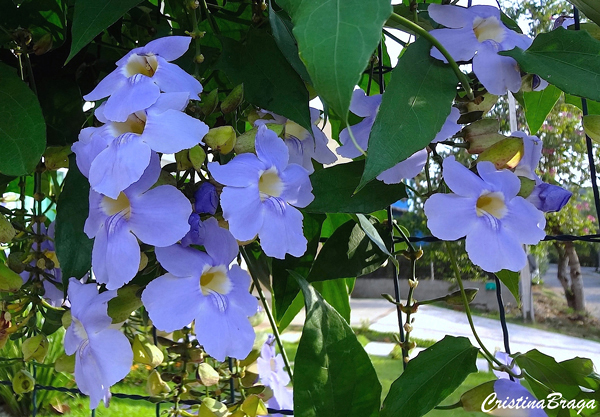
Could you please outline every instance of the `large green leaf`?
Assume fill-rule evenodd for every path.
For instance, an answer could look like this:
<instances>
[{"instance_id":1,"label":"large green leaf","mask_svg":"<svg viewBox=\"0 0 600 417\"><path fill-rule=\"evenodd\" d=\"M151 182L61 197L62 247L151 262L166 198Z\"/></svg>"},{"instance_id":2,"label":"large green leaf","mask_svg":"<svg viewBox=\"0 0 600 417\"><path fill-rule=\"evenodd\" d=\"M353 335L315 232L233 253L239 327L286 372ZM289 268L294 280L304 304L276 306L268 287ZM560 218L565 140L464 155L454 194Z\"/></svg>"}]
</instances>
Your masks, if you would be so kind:
<instances>
[{"instance_id":1,"label":"large green leaf","mask_svg":"<svg viewBox=\"0 0 600 417\"><path fill-rule=\"evenodd\" d=\"M370 213L387 207L391 204L407 196L404 184L397 184L387 185L380 181L376 181L363 188L357 193L353 194L359 183L365 164L363 160L350 163L337 165L318 171L311 175L311 181L313 188L314 200L305 210L309 212L332 213Z\"/></svg>"},{"instance_id":2,"label":"large green leaf","mask_svg":"<svg viewBox=\"0 0 600 417\"><path fill-rule=\"evenodd\" d=\"M321 232L321 227L324 220L325 216L321 214L305 214L303 221L303 232L308 242L305 254L301 257L297 258L288 254L283 260L279 259L273 259L272 264L272 279L274 316L277 323L280 323L286 312L296 297L300 290L297 281L290 273L291 270L305 278L308 275L317 253Z\"/></svg>"},{"instance_id":3,"label":"large green leaf","mask_svg":"<svg viewBox=\"0 0 600 417\"><path fill-rule=\"evenodd\" d=\"M519 367L526 371L525 375L527 380L533 378L555 392L560 392L565 398L570 399L574 398L580 393L576 378L571 375L568 371L568 367L564 367L556 361L553 357L546 355L535 349L524 354L516 356L515 360Z\"/></svg>"},{"instance_id":4,"label":"large green leaf","mask_svg":"<svg viewBox=\"0 0 600 417\"><path fill-rule=\"evenodd\" d=\"M400 58L396 67L392 72L392 77L385 93L370 136L365 170L358 188L363 187L381 173L407 158L430 143L441 129L451 110L452 102L456 94L457 81L455 75L448 65L443 64L429 56L431 46L425 39L421 38L411 45Z\"/></svg>"},{"instance_id":5,"label":"large green leaf","mask_svg":"<svg viewBox=\"0 0 600 417\"><path fill-rule=\"evenodd\" d=\"M298 274L292 273L298 280L305 298L306 319L295 360L294 403L294 414L298 417L373 417L378 415L380 403L381 386L369 357L344 319Z\"/></svg>"},{"instance_id":6,"label":"large green leaf","mask_svg":"<svg viewBox=\"0 0 600 417\"><path fill-rule=\"evenodd\" d=\"M593 38L586 31L568 31L561 27L548 33L544 33L537 36L530 48L523 50L518 48L508 51L500 52L500 54L513 57L524 71L536 74L566 93L584 97L600 102L600 85L595 82L600 76L600 42Z\"/></svg>"},{"instance_id":7,"label":"large green leaf","mask_svg":"<svg viewBox=\"0 0 600 417\"><path fill-rule=\"evenodd\" d=\"M45 150L46 138L46 130L43 115L37 97L17 75L14 69L0 62L0 148L3 156L0 160L0 173L10 176L16 176L28 174L35 168Z\"/></svg>"},{"instance_id":8,"label":"large green leaf","mask_svg":"<svg viewBox=\"0 0 600 417\"><path fill-rule=\"evenodd\" d=\"M132 8L142 2L142 0L76 0L75 4L72 28L72 42L70 52L66 62L68 62L85 46L90 42L99 34L113 24L127 12Z\"/></svg>"},{"instance_id":9,"label":"large green leaf","mask_svg":"<svg viewBox=\"0 0 600 417\"><path fill-rule=\"evenodd\" d=\"M572 105L582 110L582 98L568 94L565 94L565 103ZM586 100L587 104L588 114L593 114L600 115L600 103L596 101L590 100Z\"/></svg>"},{"instance_id":10,"label":"large green leaf","mask_svg":"<svg viewBox=\"0 0 600 417\"><path fill-rule=\"evenodd\" d=\"M278 0L278 4L284 8L292 19L294 26L293 32L298 43L299 53L305 64L312 81L318 93L337 114L344 119L347 115L353 90L379 42L383 25L393 10L389 0Z\"/></svg>"},{"instance_id":11,"label":"large green leaf","mask_svg":"<svg viewBox=\"0 0 600 417\"><path fill-rule=\"evenodd\" d=\"M347 277L358 277L375 271L383 264L388 257L376 246L355 221L351 220L336 229L334 233L327 240L319 252L308 277L309 282L328 280ZM374 226L383 229L382 225L378 224ZM389 232L383 236L390 237Z\"/></svg>"},{"instance_id":12,"label":"large green leaf","mask_svg":"<svg viewBox=\"0 0 600 417\"><path fill-rule=\"evenodd\" d=\"M89 210L89 184L87 180L79 171L75 160L76 155L72 154L69 159L69 171L66 177L62 191L57 204L56 229L55 243L57 256L62 270L63 284L66 290L70 277L80 278L90 270L93 241L88 238L83 229Z\"/></svg>"},{"instance_id":13,"label":"large green leaf","mask_svg":"<svg viewBox=\"0 0 600 417\"><path fill-rule=\"evenodd\" d=\"M596 23L600 25L600 5L597 0L568 0L585 14L588 18L592 20Z\"/></svg>"},{"instance_id":14,"label":"large green leaf","mask_svg":"<svg viewBox=\"0 0 600 417\"><path fill-rule=\"evenodd\" d=\"M309 95L304 83L301 78L288 62L279 49L274 39L270 34L256 30L251 30L245 45L225 37L220 38L223 45L223 51L217 67L226 72L227 76L236 84L244 83L244 91L245 99L255 105L291 119L308 130L312 131L309 110Z\"/></svg>"},{"instance_id":15,"label":"large green leaf","mask_svg":"<svg viewBox=\"0 0 600 417\"><path fill-rule=\"evenodd\" d=\"M548 85L543 91L524 92L525 115L531 135L535 135L541 127L549 114L560 97L563 92L553 85Z\"/></svg>"},{"instance_id":16,"label":"large green leaf","mask_svg":"<svg viewBox=\"0 0 600 417\"><path fill-rule=\"evenodd\" d=\"M464 337L445 336L442 340L422 352L408 363L406 369L392 385L388 394L384 401L380 417L421 417L431 410L461 385L467 376L473 372L477 372L476 361L478 349L472 346L468 339Z\"/></svg>"}]
</instances>

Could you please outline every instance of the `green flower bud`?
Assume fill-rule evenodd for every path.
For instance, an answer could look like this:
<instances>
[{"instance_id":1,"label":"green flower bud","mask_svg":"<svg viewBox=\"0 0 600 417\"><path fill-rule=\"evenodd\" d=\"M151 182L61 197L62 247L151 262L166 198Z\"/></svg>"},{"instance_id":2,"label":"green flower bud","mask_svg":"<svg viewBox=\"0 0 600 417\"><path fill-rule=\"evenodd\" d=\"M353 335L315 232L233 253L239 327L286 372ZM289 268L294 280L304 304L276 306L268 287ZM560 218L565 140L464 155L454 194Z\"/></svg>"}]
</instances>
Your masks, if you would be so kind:
<instances>
[{"instance_id":1,"label":"green flower bud","mask_svg":"<svg viewBox=\"0 0 600 417\"><path fill-rule=\"evenodd\" d=\"M208 116L213 113L216 109L218 105L218 89L214 89L202 99L202 104L200 105L200 109L204 115Z\"/></svg>"},{"instance_id":2,"label":"green flower bud","mask_svg":"<svg viewBox=\"0 0 600 417\"><path fill-rule=\"evenodd\" d=\"M244 94L243 89L243 84L239 84L241 85L236 86L221 104L221 110L223 114L227 114L234 111L243 101Z\"/></svg>"},{"instance_id":3,"label":"green flower bud","mask_svg":"<svg viewBox=\"0 0 600 417\"><path fill-rule=\"evenodd\" d=\"M152 343L144 336L138 334L135 336L132 347L133 352L134 356L134 361L140 363L148 365L155 368L163 362L164 356L161 350L157 346Z\"/></svg>"},{"instance_id":4,"label":"green flower bud","mask_svg":"<svg viewBox=\"0 0 600 417\"><path fill-rule=\"evenodd\" d=\"M33 391L35 384L35 380L31 374L27 370L23 369L14 375L12 382L12 387L14 392L19 395L27 393Z\"/></svg>"},{"instance_id":5,"label":"green flower bud","mask_svg":"<svg viewBox=\"0 0 600 417\"><path fill-rule=\"evenodd\" d=\"M212 367L208 363L204 362L199 365L196 374L196 378L201 385L206 386L212 386L218 384L220 377L218 372Z\"/></svg>"},{"instance_id":6,"label":"green flower bud","mask_svg":"<svg viewBox=\"0 0 600 417\"><path fill-rule=\"evenodd\" d=\"M41 334L37 335L29 338L23 342L22 347L23 358L25 362L33 359L41 363L43 362L48 351L48 340L45 335Z\"/></svg>"},{"instance_id":7,"label":"green flower bud","mask_svg":"<svg viewBox=\"0 0 600 417\"><path fill-rule=\"evenodd\" d=\"M255 152L255 139L258 129L259 128L254 128L245 132L237 138L234 148L237 154ZM278 136L282 134L284 126L280 124L267 123L266 126L271 130L275 132Z\"/></svg>"},{"instance_id":8,"label":"green flower bud","mask_svg":"<svg viewBox=\"0 0 600 417\"><path fill-rule=\"evenodd\" d=\"M535 187L535 181L525 177L519 177L519 178L521 182L521 187L518 196L525 198L527 198L532 192Z\"/></svg>"},{"instance_id":9,"label":"green flower bud","mask_svg":"<svg viewBox=\"0 0 600 417\"><path fill-rule=\"evenodd\" d=\"M193 168L193 165L189 159L189 151L186 149L182 150L182 151L175 153L176 167L178 171L184 171L188 169Z\"/></svg>"},{"instance_id":10,"label":"green flower bud","mask_svg":"<svg viewBox=\"0 0 600 417\"><path fill-rule=\"evenodd\" d=\"M204 138L204 142L210 147L214 150L222 154L227 154L231 152L234 148L236 141L236 134L234 128L231 126L221 126L219 127L210 129L206 136Z\"/></svg>"},{"instance_id":11,"label":"green flower bud","mask_svg":"<svg viewBox=\"0 0 600 417\"><path fill-rule=\"evenodd\" d=\"M511 169L516 167L522 158L524 151L524 144L522 138L513 137L509 137L493 145L479 155L478 162L485 161L489 161L493 163L497 169L502 169L506 168Z\"/></svg>"},{"instance_id":12,"label":"green flower bud","mask_svg":"<svg viewBox=\"0 0 600 417\"><path fill-rule=\"evenodd\" d=\"M0 243L7 243L11 241L14 237L16 235L16 231L12 225L4 215L0 214Z\"/></svg>"},{"instance_id":13,"label":"green flower bud","mask_svg":"<svg viewBox=\"0 0 600 417\"><path fill-rule=\"evenodd\" d=\"M0 291L9 292L14 292L20 289L23 283L22 277L7 267L4 263L0 262Z\"/></svg>"},{"instance_id":14,"label":"green flower bud","mask_svg":"<svg viewBox=\"0 0 600 417\"><path fill-rule=\"evenodd\" d=\"M468 153L473 154L477 154L481 153L496 143L506 138L506 136L499 134L499 119L482 119L468 125L457 135L463 137L465 141L469 143Z\"/></svg>"},{"instance_id":15,"label":"green flower bud","mask_svg":"<svg viewBox=\"0 0 600 417\"><path fill-rule=\"evenodd\" d=\"M259 416L268 415L267 409L263 401L256 395L249 395L244 401L241 406L241 410L245 412L248 417L255 417Z\"/></svg>"},{"instance_id":16,"label":"green flower bud","mask_svg":"<svg viewBox=\"0 0 600 417\"><path fill-rule=\"evenodd\" d=\"M480 412L482 405L487 397L494 392L494 385L495 381L489 381L485 383L475 387L466 392L461 396L460 401L462 406L465 411L475 411Z\"/></svg>"},{"instance_id":17,"label":"green flower bud","mask_svg":"<svg viewBox=\"0 0 600 417\"><path fill-rule=\"evenodd\" d=\"M198 416L203 417L224 417L228 415L229 411L226 405L214 399L208 397L203 399L202 403L199 410Z\"/></svg>"},{"instance_id":18,"label":"green flower bud","mask_svg":"<svg viewBox=\"0 0 600 417\"><path fill-rule=\"evenodd\" d=\"M72 314L70 310L68 310L62 315L61 320L62 326L66 329L68 329L72 322Z\"/></svg>"},{"instance_id":19,"label":"green flower bud","mask_svg":"<svg viewBox=\"0 0 600 417\"><path fill-rule=\"evenodd\" d=\"M117 290L117 296L109 301L107 313L112 319L112 323L121 323L128 319L132 312L142 306L141 295L141 287L135 284L130 284Z\"/></svg>"},{"instance_id":20,"label":"green flower bud","mask_svg":"<svg viewBox=\"0 0 600 417\"><path fill-rule=\"evenodd\" d=\"M70 146L66 146L62 147L51 147L47 148L44 154L44 162L46 169L51 170L57 170L61 168L68 168L69 164L68 156L72 153Z\"/></svg>"},{"instance_id":21,"label":"green flower bud","mask_svg":"<svg viewBox=\"0 0 600 417\"><path fill-rule=\"evenodd\" d=\"M69 355L63 354L56 359L54 364L54 368L56 372L74 373L75 363L75 354Z\"/></svg>"},{"instance_id":22,"label":"green flower bud","mask_svg":"<svg viewBox=\"0 0 600 417\"><path fill-rule=\"evenodd\" d=\"M188 153L188 157L194 168L198 172L200 172L202 165L206 158L206 154L204 150L201 146L197 145L191 148L190 148Z\"/></svg>"},{"instance_id":23,"label":"green flower bud","mask_svg":"<svg viewBox=\"0 0 600 417\"><path fill-rule=\"evenodd\" d=\"M148 377L146 388L148 392L151 396L161 396L170 392L172 390L167 383L162 380L161 375L156 371L158 370L153 370Z\"/></svg>"}]
</instances>

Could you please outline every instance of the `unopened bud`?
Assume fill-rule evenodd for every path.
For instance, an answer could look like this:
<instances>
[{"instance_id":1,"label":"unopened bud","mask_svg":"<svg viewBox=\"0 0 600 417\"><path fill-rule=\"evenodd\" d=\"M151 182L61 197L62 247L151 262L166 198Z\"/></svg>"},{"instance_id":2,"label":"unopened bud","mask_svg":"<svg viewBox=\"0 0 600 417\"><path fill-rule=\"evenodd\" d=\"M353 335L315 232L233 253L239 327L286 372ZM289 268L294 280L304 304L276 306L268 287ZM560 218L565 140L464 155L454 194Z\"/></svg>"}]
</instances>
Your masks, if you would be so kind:
<instances>
[{"instance_id":1,"label":"unopened bud","mask_svg":"<svg viewBox=\"0 0 600 417\"><path fill-rule=\"evenodd\" d=\"M25 253L21 252L12 252L9 254L7 263L9 268L18 274L22 273L25 269L25 262L26 257Z\"/></svg>"},{"instance_id":2,"label":"unopened bud","mask_svg":"<svg viewBox=\"0 0 600 417\"><path fill-rule=\"evenodd\" d=\"M408 333L412 332L413 328L413 326L408 323L405 323L403 327L406 332Z\"/></svg>"},{"instance_id":3,"label":"unopened bud","mask_svg":"<svg viewBox=\"0 0 600 417\"><path fill-rule=\"evenodd\" d=\"M16 231L12 225L4 215L0 214L0 243L7 243L11 241L14 237L16 235Z\"/></svg>"},{"instance_id":4,"label":"unopened bud","mask_svg":"<svg viewBox=\"0 0 600 417\"><path fill-rule=\"evenodd\" d=\"M474 100L470 101L466 103L460 103L459 106L461 113L482 112L484 114L491 110L498 100L499 97L490 93L486 93L482 95L475 97Z\"/></svg>"},{"instance_id":5,"label":"unopened bud","mask_svg":"<svg viewBox=\"0 0 600 417\"><path fill-rule=\"evenodd\" d=\"M156 371L158 370L153 370L148 377L147 383L146 387L148 392L151 396L160 396L163 394L169 393L171 390L169 386L166 382L162 380L161 375Z\"/></svg>"},{"instance_id":6,"label":"unopened bud","mask_svg":"<svg viewBox=\"0 0 600 417\"><path fill-rule=\"evenodd\" d=\"M509 137L495 144L480 154L477 162L485 161L489 161L493 163L497 169L504 169L506 168L511 169L517 166L523 156L524 150L523 138Z\"/></svg>"},{"instance_id":7,"label":"unopened bud","mask_svg":"<svg viewBox=\"0 0 600 417\"><path fill-rule=\"evenodd\" d=\"M48 340L44 334L39 334L25 340L22 345L22 350L24 362L33 359L40 363L43 362L48 351Z\"/></svg>"},{"instance_id":8,"label":"unopened bud","mask_svg":"<svg viewBox=\"0 0 600 417\"><path fill-rule=\"evenodd\" d=\"M207 363L200 363L197 370L196 378L201 385L206 386L212 386L218 384L219 380L220 380L219 373Z\"/></svg>"},{"instance_id":9,"label":"unopened bud","mask_svg":"<svg viewBox=\"0 0 600 417\"><path fill-rule=\"evenodd\" d=\"M69 355L64 354L57 358L54 364L54 368L56 372L74 373L75 365L75 354Z\"/></svg>"},{"instance_id":10,"label":"unopened bud","mask_svg":"<svg viewBox=\"0 0 600 417\"><path fill-rule=\"evenodd\" d=\"M208 182L203 182L194 194L195 203L194 204L194 211L199 214L207 213L213 215L216 213L216 210L219 203L219 200L216 188L214 185Z\"/></svg>"},{"instance_id":11,"label":"unopened bud","mask_svg":"<svg viewBox=\"0 0 600 417\"><path fill-rule=\"evenodd\" d=\"M243 102L244 92L243 88L243 84L239 84L241 85L236 86L221 104L221 110L223 114L227 114L233 111Z\"/></svg>"},{"instance_id":12,"label":"unopened bud","mask_svg":"<svg viewBox=\"0 0 600 417\"><path fill-rule=\"evenodd\" d=\"M464 302L461 291L457 290L445 296L444 299L445 302L450 305L463 305ZM471 303L475 298L478 292L478 288L467 288L463 291L465 291L465 296L468 303Z\"/></svg>"},{"instance_id":13,"label":"unopened bud","mask_svg":"<svg viewBox=\"0 0 600 417\"><path fill-rule=\"evenodd\" d=\"M26 370L22 369L14 375L12 382L12 387L14 392L19 395L33 391L35 384L35 380L31 374Z\"/></svg>"},{"instance_id":14,"label":"unopened bud","mask_svg":"<svg viewBox=\"0 0 600 417\"><path fill-rule=\"evenodd\" d=\"M265 416L269 414L267 408L262 400L258 395L253 394L246 397L241 406L241 410L249 417Z\"/></svg>"},{"instance_id":15,"label":"unopened bud","mask_svg":"<svg viewBox=\"0 0 600 417\"><path fill-rule=\"evenodd\" d=\"M188 158L192 165L194 169L199 173L204 162L206 158L206 154L204 150L200 145L197 145L191 148L190 147L188 154Z\"/></svg>"},{"instance_id":16,"label":"unopened bud","mask_svg":"<svg viewBox=\"0 0 600 417\"><path fill-rule=\"evenodd\" d=\"M23 284L21 276L10 269L2 262L0 262L0 291L10 292L14 292L20 289Z\"/></svg>"},{"instance_id":17,"label":"unopened bud","mask_svg":"<svg viewBox=\"0 0 600 417\"><path fill-rule=\"evenodd\" d=\"M234 148L236 141L236 134L234 128L231 126L222 126L210 129L206 136L204 137L204 141L208 146L222 154L227 154L231 152Z\"/></svg>"},{"instance_id":18,"label":"unopened bud","mask_svg":"<svg viewBox=\"0 0 600 417\"><path fill-rule=\"evenodd\" d=\"M251 153L255 152L255 140L258 128L254 128L245 132L238 137L234 149L237 154L244 153ZM280 124L268 123L265 125L271 130L275 132L278 136L282 134L284 126Z\"/></svg>"},{"instance_id":19,"label":"unopened bud","mask_svg":"<svg viewBox=\"0 0 600 417\"><path fill-rule=\"evenodd\" d=\"M72 153L70 146L66 146L62 147L51 147L47 148L44 154L44 162L46 169L51 170L57 170L61 168L68 168L69 164L68 156Z\"/></svg>"},{"instance_id":20,"label":"unopened bud","mask_svg":"<svg viewBox=\"0 0 600 417\"><path fill-rule=\"evenodd\" d=\"M218 89L215 89L202 98L202 103L200 109L204 115L208 116L215 111L218 105Z\"/></svg>"},{"instance_id":21,"label":"unopened bud","mask_svg":"<svg viewBox=\"0 0 600 417\"><path fill-rule=\"evenodd\" d=\"M468 153L473 154L477 154L481 153L496 143L506 138L506 136L499 134L499 123L498 119L482 119L474 122L462 129L458 136L463 137L465 141L469 143Z\"/></svg>"},{"instance_id":22,"label":"unopened bud","mask_svg":"<svg viewBox=\"0 0 600 417\"><path fill-rule=\"evenodd\" d=\"M559 186L546 183L542 183L535 186L532 191L527 197L527 200L533 204L538 209L544 212L556 212L561 210L567 203L572 196L571 192Z\"/></svg>"},{"instance_id":23,"label":"unopened bud","mask_svg":"<svg viewBox=\"0 0 600 417\"><path fill-rule=\"evenodd\" d=\"M415 279L416 280L410 279L408 281L410 288L414 288L413 289L417 288L419 281Z\"/></svg>"},{"instance_id":24,"label":"unopened bud","mask_svg":"<svg viewBox=\"0 0 600 417\"><path fill-rule=\"evenodd\" d=\"M176 167L178 171L184 171L188 169L193 168L193 165L189 159L188 149L185 149L176 153L175 152Z\"/></svg>"},{"instance_id":25,"label":"unopened bud","mask_svg":"<svg viewBox=\"0 0 600 417\"><path fill-rule=\"evenodd\" d=\"M137 334L134 339L132 347L133 352L134 356L134 361L140 363L149 365L154 368L155 368L163 362L164 356L161 350L157 346L152 343L144 336Z\"/></svg>"},{"instance_id":26,"label":"unopened bud","mask_svg":"<svg viewBox=\"0 0 600 417\"><path fill-rule=\"evenodd\" d=\"M202 64L204 62L205 58L203 54L198 54L200 55L196 55L194 59L195 63L200 64Z\"/></svg>"}]
</instances>

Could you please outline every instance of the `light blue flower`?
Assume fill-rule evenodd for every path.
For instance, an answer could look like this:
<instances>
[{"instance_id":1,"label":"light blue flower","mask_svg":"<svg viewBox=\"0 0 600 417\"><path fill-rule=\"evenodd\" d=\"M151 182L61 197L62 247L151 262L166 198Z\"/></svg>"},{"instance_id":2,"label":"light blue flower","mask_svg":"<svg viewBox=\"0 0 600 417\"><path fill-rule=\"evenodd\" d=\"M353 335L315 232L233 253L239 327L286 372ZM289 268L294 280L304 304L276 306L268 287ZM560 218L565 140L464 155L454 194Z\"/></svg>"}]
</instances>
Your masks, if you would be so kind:
<instances>
[{"instance_id":1,"label":"light blue flower","mask_svg":"<svg viewBox=\"0 0 600 417\"><path fill-rule=\"evenodd\" d=\"M249 153L240 154L224 165L214 162L207 165L215 180L224 185L221 197L221 204L224 218L229 222L229 230L238 241L252 240L258 235L262 248L267 255L283 259L287 253L297 257L302 256L306 250L307 241L303 234L302 213L294 207L306 207L314 198L308 172L300 165L288 163L289 154L288 149L280 138L265 126L259 126L255 141L256 155Z\"/></svg>"},{"instance_id":2,"label":"light blue flower","mask_svg":"<svg viewBox=\"0 0 600 417\"><path fill-rule=\"evenodd\" d=\"M290 383L290 378L288 374L284 369L284 362L280 353L276 355L274 344L275 338L270 334L267 340L261 349L261 354L257 361L257 367L260 380L262 384L269 387L273 392L273 396L268 403L269 407L275 409L293 409L293 397L291 392L285 387Z\"/></svg>"},{"instance_id":3,"label":"light blue flower","mask_svg":"<svg viewBox=\"0 0 600 417\"><path fill-rule=\"evenodd\" d=\"M443 163L443 178L453 194L435 194L426 201L424 208L428 220L427 225L434 236L444 240L456 240L466 235L466 250L472 262L488 272L497 272L503 269L519 271L526 265L527 259L522 244L535 244L545 237L545 216L529 202L517 195L521 186L519 178L509 170L497 170L491 162L481 162L477 164L478 176L459 163L452 156L445 159Z\"/></svg>"},{"instance_id":4,"label":"light blue flower","mask_svg":"<svg viewBox=\"0 0 600 417\"><path fill-rule=\"evenodd\" d=\"M228 356L242 360L249 354L253 346L255 334L248 318L257 312L257 300L248 291L250 284L250 276L237 265L230 265L238 253L238 246L236 240L226 229L220 228L215 218L210 218L202 223L206 233L202 244L207 252L200 251L194 248L175 245L156 249L156 255L159 262L169 273L150 282L142 294L142 300L154 325L160 330L170 332L182 328L195 320L195 332L198 340L208 354L221 362Z\"/></svg>"},{"instance_id":5,"label":"light blue flower","mask_svg":"<svg viewBox=\"0 0 600 417\"><path fill-rule=\"evenodd\" d=\"M103 79L92 92L83 97L88 101L95 101L109 96L104 114L107 119L119 122L125 122L130 114L146 109L156 102L161 92L183 92L188 93L191 99L198 100L202 89L200 82L176 65L169 62L181 57L188 49L192 37L176 36L170 36L151 41L146 46L134 49L122 58L116 62L117 68Z\"/></svg>"},{"instance_id":6,"label":"light blue flower","mask_svg":"<svg viewBox=\"0 0 600 417\"><path fill-rule=\"evenodd\" d=\"M84 229L89 238L95 238L92 255L92 264L96 280L100 283L104 283L109 290L118 289L133 278L137 274L140 263L140 252L138 241L158 247L170 246L180 239L189 231L188 219L191 212L191 205L188 199L173 186L165 185L150 189L156 182L160 173L160 162L157 155L153 154L151 161L141 178L122 192L114 199L90 190L90 203L89 214Z\"/></svg>"},{"instance_id":7,"label":"light blue flower","mask_svg":"<svg viewBox=\"0 0 600 417\"><path fill-rule=\"evenodd\" d=\"M543 408L537 408L538 401L537 398L518 382L512 381L509 379L499 379L494 382L494 390L495 396L486 398L486 402L481 407L489 410L493 402L487 403L488 400L494 400L501 403L502 407L500 406L489 414L495 415L521 417L548 417Z\"/></svg>"},{"instance_id":8,"label":"light blue flower","mask_svg":"<svg viewBox=\"0 0 600 417\"><path fill-rule=\"evenodd\" d=\"M64 341L65 353L69 355L75 354L75 380L80 391L90 397L90 408L95 409L102 399L108 408L110 397L110 387L122 379L129 373L133 360L133 353L127 337L117 329L111 328L112 319L107 315L108 301L117 295L116 291L108 291L98 294L97 284L82 284L72 277L69 282L68 295L71 305L71 324L66 332Z\"/></svg>"},{"instance_id":9,"label":"light blue flower","mask_svg":"<svg viewBox=\"0 0 600 417\"><path fill-rule=\"evenodd\" d=\"M512 49L516 47L526 49L533 43L530 38L510 30L501 22L500 11L496 7L479 5L466 8L450 5L431 4L428 8L429 15L435 21L447 27L447 29L437 29L430 32L445 48L455 61L464 62L473 59L473 71L483 86L491 93L497 95L506 94L507 90L518 92L521 86L521 77L517 62L513 58L499 55L498 52ZM435 46L431 51L432 57L448 62Z\"/></svg>"},{"instance_id":10,"label":"light blue flower","mask_svg":"<svg viewBox=\"0 0 600 417\"><path fill-rule=\"evenodd\" d=\"M550 184L543 182L539 182L534 188L530 195L525 199L532 203L535 207L544 212L556 212L561 210L568 202L572 195L571 192L557 185Z\"/></svg>"},{"instance_id":11,"label":"light blue flower","mask_svg":"<svg viewBox=\"0 0 600 417\"><path fill-rule=\"evenodd\" d=\"M88 177L93 190L116 199L120 192L139 179L148 165L153 151L161 153L175 153L202 143L202 139L208 131L208 126L199 120L193 118L183 112L189 100L189 93L165 93L160 95L156 102L148 108L129 115L125 122L113 122L104 115L107 109L105 102L95 111L96 118L106 124L97 128L86 128L81 132L79 141L72 145L72 149L76 153L78 166L81 172Z\"/></svg>"}]
</instances>

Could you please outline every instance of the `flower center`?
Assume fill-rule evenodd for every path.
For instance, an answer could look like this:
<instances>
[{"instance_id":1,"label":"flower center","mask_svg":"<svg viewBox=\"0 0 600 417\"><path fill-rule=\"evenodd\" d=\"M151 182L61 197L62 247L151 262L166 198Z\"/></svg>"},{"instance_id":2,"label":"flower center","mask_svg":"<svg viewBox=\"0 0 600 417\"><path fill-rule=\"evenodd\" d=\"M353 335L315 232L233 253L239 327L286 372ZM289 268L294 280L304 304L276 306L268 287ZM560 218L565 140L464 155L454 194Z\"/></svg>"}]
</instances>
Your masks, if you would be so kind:
<instances>
[{"instance_id":1,"label":"flower center","mask_svg":"<svg viewBox=\"0 0 600 417\"><path fill-rule=\"evenodd\" d=\"M128 78L136 74L141 74L150 77L152 77L156 71L158 66L158 61L154 55L143 55L133 54L129 59L125 67L125 73Z\"/></svg>"},{"instance_id":2,"label":"flower center","mask_svg":"<svg viewBox=\"0 0 600 417\"><path fill-rule=\"evenodd\" d=\"M505 32L502 24L496 17L492 17L486 18L476 17L473 22L473 29L476 37L480 43L488 40L492 40L498 43L502 42L504 38Z\"/></svg>"},{"instance_id":3,"label":"flower center","mask_svg":"<svg viewBox=\"0 0 600 417\"><path fill-rule=\"evenodd\" d=\"M476 204L476 212L479 217L489 214L498 219L500 219L505 216L507 212L507 208L504 202L504 197L502 192L491 192L493 193L484 194L479 197Z\"/></svg>"},{"instance_id":4,"label":"flower center","mask_svg":"<svg viewBox=\"0 0 600 417\"><path fill-rule=\"evenodd\" d=\"M225 265L221 265L209 268L204 272L202 274L200 278L200 285L203 295L208 295L215 292L224 295L228 294L232 288L232 283L227 275L227 271Z\"/></svg>"},{"instance_id":5,"label":"flower center","mask_svg":"<svg viewBox=\"0 0 600 417\"><path fill-rule=\"evenodd\" d=\"M127 196L122 192L121 192L117 198L118 199L113 199L107 196L104 196L101 203L101 207L105 213L109 216L114 215L118 213L122 213L128 221L131 214L131 207L130 202Z\"/></svg>"},{"instance_id":6,"label":"flower center","mask_svg":"<svg viewBox=\"0 0 600 417\"><path fill-rule=\"evenodd\" d=\"M258 184L260 196L263 201L269 197L278 197L282 194L283 188L283 183L280 178L275 167L273 167L268 170L262 173Z\"/></svg>"},{"instance_id":7,"label":"flower center","mask_svg":"<svg viewBox=\"0 0 600 417\"><path fill-rule=\"evenodd\" d=\"M142 134L144 130L146 122L146 115L145 111L139 111L130 115L125 122L111 122L114 130L115 136L120 136L121 134L128 133Z\"/></svg>"},{"instance_id":8,"label":"flower center","mask_svg":"<svg viewBox=\"0 0 600 417\"><path fill-rule=\"evenodd\" d=\"M270 360L270 367L272 372L276 373L277 371L277 363L274 357L273 356Z\"/></svg>"},{"instance_id":9,"label":"flower center","mask_svg":"<svg viewBox=\"0 0 600 417\"><path fill-rule=\"evenodd\" d=\"M89 339L86 331L83 325L77 318L73 317L72 318L72 324L75 335L81 340L84 341Z\"/></svg>"}]
</instances>

